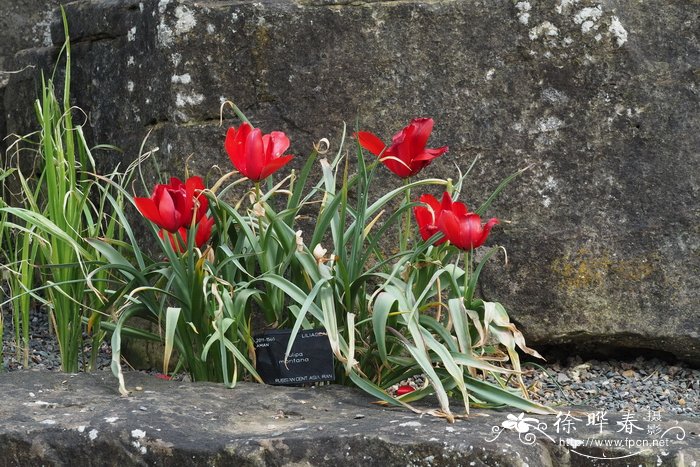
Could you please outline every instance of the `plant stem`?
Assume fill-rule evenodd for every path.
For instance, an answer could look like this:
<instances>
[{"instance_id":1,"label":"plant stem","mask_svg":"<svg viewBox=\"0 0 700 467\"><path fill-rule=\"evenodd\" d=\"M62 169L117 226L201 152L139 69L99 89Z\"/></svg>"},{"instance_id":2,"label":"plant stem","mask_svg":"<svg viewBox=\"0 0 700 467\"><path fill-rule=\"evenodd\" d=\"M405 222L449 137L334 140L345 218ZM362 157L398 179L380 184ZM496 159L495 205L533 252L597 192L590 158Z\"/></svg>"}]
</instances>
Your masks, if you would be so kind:
<instances>
[{"instance_id":1,"label":"plant stem","mask_svg":"<svg viewBox=\"0 0 700 467\"><path fill-rule=\"evenodd\" d=\"M411 209L407 209L404 215L404 220L403 233L400 233L400 251L402 252L406 251L411 235ZM404 206L407 206L411 201L411 191L409 185L410 181L409 177L404 180L404 186L406 186L405 193L405 202Z\"/></svg>"},{"instance_id":2,"label":"plant stem","mask_svg":"<svg viewBox=\"0 0 700 467\"><path fill-rule=\"evenodd\" d=\"M471 250L466 250L464 253L464 289L463 293L465 298L467 296L469 288L469 281L471 274ZM468 308L471 304L465 304Z\"/></svg>"},{"instance_id":3,"label":"plant stem","mask_svg":"<svg viewBox=\"0 0 700 467\"><path fill-rule=\"evenodd\" d=\"M256 218L257 216L258 230L259 228L258 237L262 240L263 231L262 218L255 213L255 206L260 204L261 196L260 182L256 180L255 185L255 202L253 206L253 213ZM262 207L262 205L259 206Z\"/></svg>"},{"instance_id":4,"label":"plant stem","mask_svg":"<svg viewBox=\"0 0 700 467\"><path fill-rule=\"evenodd\" d=\"M261 182L257 181L255 183L255 203L257 203L260 201L261 195L260 183Z\"/></svg>"}]
</instances>

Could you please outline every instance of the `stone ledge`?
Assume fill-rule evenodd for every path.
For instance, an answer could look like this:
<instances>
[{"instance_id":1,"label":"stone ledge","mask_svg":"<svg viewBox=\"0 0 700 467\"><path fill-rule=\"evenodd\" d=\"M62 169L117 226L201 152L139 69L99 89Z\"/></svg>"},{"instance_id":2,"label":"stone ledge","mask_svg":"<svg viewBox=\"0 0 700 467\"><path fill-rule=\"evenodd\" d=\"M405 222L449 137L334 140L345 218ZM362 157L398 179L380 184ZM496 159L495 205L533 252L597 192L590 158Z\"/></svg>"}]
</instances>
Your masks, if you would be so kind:
<instances>
[{"instance_id":1,"label":"stone ledge","mask_svg":"<svg viewBox=\"0 0 700 467\"><path fill-rule=\"evenodd\" d=\"M700 460L700 421L688 418L658 421L661 429L676 427L673 433L683 431L683 440L672 439L665 448L634 449L577 447L573 449L558 445L536 432L532 444L523 443L526 435L505 429L494 442L492 429L507 419L509 411L475 411L472 417L450 425L439 419L374 405L368 396L353 389L334 385L315 388L274 387L241 382L233 391L216 384L163 381L143 373L126 373L127 385L133 390L131 397L119 397L115 379L107 372L71 375L42 371L22 371L0 375L0 392L3 396L0 413L0 466L41 465L230 465L253 466L281 465L310 466L335 464L366 466L420 465L429 466L453 465L548 466L588 465L693 465ZM546 433L558 443L560 438L554 431L555 417L538 417L550 427ZM613 430L599 434L600 439L625 439ZM623 415L609 415L613 428Z\"/></svg>"}]
</instances>

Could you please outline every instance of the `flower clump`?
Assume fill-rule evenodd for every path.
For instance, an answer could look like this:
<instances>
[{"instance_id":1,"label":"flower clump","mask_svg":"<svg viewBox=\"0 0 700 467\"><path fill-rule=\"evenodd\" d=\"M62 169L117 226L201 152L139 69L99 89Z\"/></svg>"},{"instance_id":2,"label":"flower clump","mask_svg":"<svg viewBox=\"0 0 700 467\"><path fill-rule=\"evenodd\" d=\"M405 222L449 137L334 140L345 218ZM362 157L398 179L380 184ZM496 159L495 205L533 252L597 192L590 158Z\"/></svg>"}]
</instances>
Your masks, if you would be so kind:
<instances>
[{"instance_id":1,"label":"flower clump","mask_svg":"<svg viewBox=\"0 0 700 467\"><path fill-rule=\"evenodd\" d=\"M516 346L534 356L500 304L475 298L476 285L482 264L475 268L473 250L484 245L498 218L481 221L488 202L474 211L456 199L465 180L419 179L418 175L449 147L427 148L434 125L433 118L416 118L394 135L389 146L370 131L356 131L357 173L351 176L340 164L348 156L341 150L332 162L326 159L330 143L318 144L303 169L275 185L269 178L292 161L289 138L282 130L265 133L240 115L244 123L227 131L223 147L234 168L208 189L201 177L171 178L168 184L156 184L150 197L133 197L134 204L145 218L152 222L166 254L165 263L156 263L139 274L119 255L114 263L142 297L124 302L123 316L149 309L159 326L164 325L165 363L175 349L193 380L220 380L232 387L241 373L262 382L256 370L253 313L259 313L265 327L293 329L285 359L299 329L323 328L336 363L336 373L390 404L401 405L418 411L409 403L434 393L442 408L434 413L453 421L448 398L461 397L466 413L472 400L481 404L513 397L511 389L499 384L512 378L493 377L492 384L476 377L477 370L495 375L516 375L512 380L521 382ZM404 185L392 189L375 201L369 199L374 173L383 166L402 180ZM238 203L231 204L217 193L226 181L237 174L253 183ZM398 234L399 252L388 257L380 247L393 232ZM413 199L410 191L432 185L443 188L440 201L426 192ZM295 224L313 208L319 211L307 232ZM316 184L308 183L316 157L320 163L321 178ZM479 398L471 398L467 382L480 389ZM545 410L523 398L520 406L535 410ZM499 248L491 248L480 261L487 261ZM398 201L399 207L391 216L383 214ZM377 157L367 164L362 149ZM496 363L511 360L512 369ZM113 256L109 246L101 248ZM239 207L249 199L247 209Z\"/></svg>"}]
</instances>

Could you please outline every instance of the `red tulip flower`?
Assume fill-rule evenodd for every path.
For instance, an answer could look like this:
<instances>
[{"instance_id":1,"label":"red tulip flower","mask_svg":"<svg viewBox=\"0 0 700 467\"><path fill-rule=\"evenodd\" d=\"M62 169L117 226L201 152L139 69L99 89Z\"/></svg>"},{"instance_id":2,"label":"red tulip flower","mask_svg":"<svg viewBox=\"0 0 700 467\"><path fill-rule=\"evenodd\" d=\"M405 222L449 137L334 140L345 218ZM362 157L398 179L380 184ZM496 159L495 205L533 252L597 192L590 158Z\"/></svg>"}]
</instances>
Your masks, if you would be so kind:
<instances>
[{"instance_id":1,"label":"red tulip flower","mask_svg":"<svg viewBox=\"0 0 700 467\"><path fill-rule=\"evenodd\" d=\"M274 131L269 134L264 135L260 129L254 128L248 123L242 123L238 129L233 127L228 130L225 141L225 148L232 163L240 173L251 180L257 182L264 179L285 165L292 159L293 155L281 155L288 149L290 142L284 132Z\"/></svg>"},{"instance_id":2,"label":"red tulip flower","mask_svg":"<svg viewBox=\"0 0 700 467\"><path fill-rule=\"evenodd\" d=\"M420 234L423 240L428 240L440 230L438 226L439 218L443 208L441 204L436 198L429 194L424 194L418 200L426 206L418 206L414 207L414 214L419 227ZM444 236L433 244L438 245L446 242L448 239ZM443 201L449 198L449 204L453 203L446 192L443 196Z\"/></svg>"},{"instance_id":3,"label":"red tulip flower","mask_svg":"<svg viewBox=\"0 0 700 467\"><path fill-rule=\"evenodd\" d=\"M194 244L197 248L201 248L210 238L215 218L204 216L199 222L196 227ZM182 253L186 250L188 242L188 234L189 228L181 227L178 231L179 235L171 233L167 233L168 238L174 251L178 253ZM160 238L163 239L166 234L164 230L159 231Z\"/></svg>"},{"instance_id":4,"label":"red tulip flower","mask_svg":"<svg viewBox=\"0 0 700 467\"><path fill-rule=\"evenodd\" d=\"M355 136L362 147L380 158L381 162L389 169L401 178L406 178L415 175L433 160L448 151L447 145L433 150L425 147L433 128L434 122L432 118L415 118L408 125L392 137L392 144L388 147L373 133L361 131L356 133Z\"/></svg>"},{"instance_id":5,"label":"red tulip flower","mask_svg":"<svg viewBox=\"0 0 700 467\"><path fill-rule=\"evenodd\" d=\"M160 227L172 233L176 232L181 228L190 226L194 217L196 223L204 216L208 207L208 200L202 193L205 187L201 178L195 176L187 179L184 183L176 177L171 178L169 184L157 184L150 198L135 197L134 202L142 215Z\"/></svg>"},{"instance_id":6,"label":"red tulip flower","mask_svg":"<svg viewBox=\"0 0 700 467\"><path fill-rule=\"evenodd\" d=\"M202 248L203 245L208 242L211 236L212 229L215 220L213 216L209 218L205 216L200 221L197 226L195 234L195 244L198 248ZM182 239L186 240L186 232Z\"/></svg>"},{"instance_id":7,"label":"red tulip flower","mask_svg":"<svg viewBox=\"0 0 700 467\"><path fill-rule=\"evenodd\" d=\"M462 250L468 251L479 247L484 243L493 226L499 222L497 218L492 218L483 226L479 214L469 212L465 204L458 202L452 202L449 194L445 193L443 197L442 209L438 221L438 228L443 232L450 243Z\"/></svg>"}]
</instances>

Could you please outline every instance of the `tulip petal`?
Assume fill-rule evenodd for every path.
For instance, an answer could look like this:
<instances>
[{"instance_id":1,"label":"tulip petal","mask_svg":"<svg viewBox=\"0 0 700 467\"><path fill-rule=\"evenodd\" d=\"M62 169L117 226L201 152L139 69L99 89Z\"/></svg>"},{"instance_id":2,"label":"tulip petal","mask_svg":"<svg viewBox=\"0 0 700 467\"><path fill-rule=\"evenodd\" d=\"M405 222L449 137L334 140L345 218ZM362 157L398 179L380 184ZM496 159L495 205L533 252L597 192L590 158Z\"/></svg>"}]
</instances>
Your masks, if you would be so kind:
<instances>
[{"instance_id":1,"label":"tulip petal","mask_svg":"<svg viewBox=\"0 0 700 467\"><path fill-rule=\"evenodd\" d=\"M416 220L420 228L429 225L434 225L438 214L440 210L440 206L437 200L431 194L424 194L419 198L419 202L423 203L426 206L416 206L414 209Z\"/></svg>"},{"instance_id":2,"label":"tulip petal","mask_svg":"<svg viewBox=\"0 0 700 467\"><path fill-rule=\"evenodd\" d=\"M420 160L429 162L449 151L449 146L441 146L443 147L432 149L424 149L423 153L415 157L415 160Z\"/></svg>"},{"instance_id":3,"label":"tulip petal","mask_svg":"<svg viewBox=\"0 0 700 467\"><path fill-rule=\"evenodd\" d=\"M392 142L391 146L397 146L406 142L408 137L409 133L412 133L411 125L410 124L405 127L392 136Z\"/></svg>"},{"instance_id":4,"label":"tulip petal","mask_svg":"<svg viewBox=\"0 0 700 467\"><path fill-rule=\"evenodd\" d=\"M284 156L273 159L263 167L260 175L260 179L263 179L267 177L278 170L289 162L293 157L292 155L288 155Z\"/></svg>"},{"instance_id":5,"label":"tulip petal","mask_svg":"<svg viewBox=\"0 0 700 467\"><path fill-rule=\"evenodd\" d=\"M190 195L195 196L195 190L203 190L205 187L202 178L198 176L192 176L186 180L185 184L185 188L189 196Z\"/></svg>"},{"instance_id":6,"label":"tulip petal","mask_svg":"<svg viewBox=\"0 0 700 467\"><path fill-rule=\"evenodd\" d=\"M473 247L476 248L484 244L493 226L499 223L499 220L496 218L491 218L485 225L483 228L481 236L478 240L477 244Z\"/></svg>"},{"instance_id":7,"label":"tulip petal","mask_svg":"<svg viewBox=\"0 0 700 467\"><path fill-rule=\"evenodd\" d=\"M284 132L277 131L273 131L268 135L264 135L269 137L268 143L265 146L265 153L271 155L272 158L276 158L282 156L285 151L289 148L290 142L288 138Z\"/></svg>"},{"instance_id":8,"label":"tulip petal","mask_svg":"<svg viewBox=\"0 0 700 467\"><path fill-rule=\"evenodd\" d=\"M439 231L438 227L434 224L427 224L419 227L419 232L423 240L428 240ZM435 242L434 245L438 245L443 243L448 240L444 237Z\"/></svg>"},{"instance_id":9,"label":"tulip petal","mask_svg":"<svg viewBox=\"0 0 700 467\"><path fill-rule=\"evenodd\" d=\"M201 248L209 239L211 235L212 227L214 223L214 218L213 216L209 218L204 217L198 225L195 235L195 243L197 248Z\"/></svg>"},{"instance_id":10,"label":"tulip petal","mask_svg":"<svg viewBox=\"0 0 700 467\"><path fill-rule=\"evenodd\" d=\"M435 217L434 219L434 214L430 208L423 206L417 206L413 208L416 221L421 228L425 225L429 225L434 223Z\"/></svg>"},{"instance_id":11,"label":"tulip petal","mask_svg":"<svg viewBox=\"0 0 700 467\"><path fill-rule=\"evenodd\" d=\"M241 173L253 181L259 181L264 178L261 174L266 162L265 159L263 137L260 129L254 128L248 135L245 142L244 155L246 163L246 171Z\"/></svg>"},{"instance_id":12,"label":"tulip petal","mask_svg":"<svg viewBox=\"0 0 700 467\"><path fill-rule=\"evenodd\" d=\"M234 127L230 127L227 131L224 146L227 153L231 162L236 169L240 171L239 167L244 164L241 160L240 153L241 147L240 143L236 139L238 132Z\"/></svg>"},{"instance_id":13,"label":"tulip petal","mask_svg":"<svg viewBox=\"0 0 700 467\"><path fill-rule=\"evenodd\" d=\"M182 216L176 209L172 198L168 190L163 190L162 194L157 201L157 207L160 214L161 222L160 226L171 232L176 232L181 226L180 222Z\"/></svg>"},{"instance_id":14,"label":"tulip petal","mask_svg":"<svg viewBox=\"0 0 700 467\"><path fill-rule=\"evenodd\" d=\"M388 148L381 157L380 160L386 167L399 177L404 178L411 176L414 173L411 167L406 162L395 155L395 152L393 147Z\"/></svg>"},{"instance_id":15,"label":"tulip petal","mask_svg":"<svg viewBox=\"0 0 700 467\"><path fill-rule=\"evenodd\" d=\"M459 218L466 217L469 213L466 204L456 201L452 203L451 207L451 211Z\"/></svg>"},{"instance_id":16,"label":"tulip petal","mask_svg":"<svg viewBox=\"0 0 700 467\"><path fill-rule=\"evenodd\" d=\"M162 227L161 217L155 202L152 198L134 197L134 202L137 208L142 215L147 219L154 223L160 227Z\"/></svg>"},{"instance_id":17,"label":"tulip petal","mask_svg":"<svg viewBox=\"0 0 700 467\"><path fill-rule=\"evenodd\" d=\"M413 158L415 159L412 159L410 165L411 169L411 173L410 175L412 176L418 173L430 163L430 160L422 160L417 158Z\"/></svg>"},{"instance_id":18,"label":"tulip petal","mask_svg":"<svg viewBox=\"0 0 700 467\"><path fill-rule=\"evenodd\" d=\"M396 156L408 167L408 174L404 176L409 176L414 174L414 167L412 161L412 146L413 136L415 132L415 128L413 126L409 125L402 130L399 134L395 135L391 147Z\"/></svg>"},{"instance_id":19,"label":"tulip petal","mask_svg":"<svg viewBox=\"0 0 700 467\"><path fill-rule=\"evenodd\" d=\"M477 248L480 244L482 233L481 219L477 214L469 213L465 216L460 217L460 235L461 249L466 250Z\"/></svg>"},{"instance_id":20,"label":"tulip petal","mask_svg":"<svg viewBox=\"0 0 700 467\"><path fill-rule=\"evenodd\" d=\"M178 189L185 186L184 185L183 183L179 178L175 177L171 177L168 186L174 189Z\"/></svg>"},{"instance_id":21,"label":"tulip petal","mask_svg":"<svg viewBox=\"0 0 700 467\"><path fill-rule=\"evenodd\" d=\"M432 195L430 194L424 194L419 198L419 202L426 204L435 212L437 212L441 210L441 205L439 201Z\"/></svg>"},{"instance_id":22,"label":"tulip petal","mask_svg":"<svg viewBox=\"0 0 700 467\"><path fill-rule=\"evenodd\" d=\"M360 145L374 155L378 156L385 150L386 146L377 136L370 132L359 131L354 134Z\"/></svg>"},{"instance_id":23,"label":"tulip petal","mask_svg":"<svg viewBox=\"0 0 700 467\"><path fill-rule=\"evenodd\" d=\"M417 223L419 227L419 232L423 240L427 240L432 236L429 232L433 231L433 235L437 229L437 226L435 224L434 213L427 207L420 206L416 206L414 209L414 214Z\"/></svg>"},{"instance_id":24,"label":"tulip petal","mask_svg":"<svg viewBox=\"0 0 700 467\"><path fill-rule=\"evenodd\" d=\"M410 144L412 153L417 155L423 153L428 140L433 130L434 122L432 118L417 118L412 120L409 125L414 129L411 133L411 139Z\"/></svg>"},{"instance_id":25,"label":"tulip petal","mask_svg":"<svg viewBox=\"0 0 700 467\"><path fill-rule=\"evenodd\" d=\"M443 194L441 202L441 209L444 210L451 210L453 202L451 197L449 193L447 192L443 192Z\"/></svg>"},{"instance_id":26,"label":"tulip petal","mask_svg":"<svg viewBox=\"0 0 700 467\"><path fill-rule=\"evenodd\" d=\"M205 188L202 178L198 176L194 176L187 179L185 183L186 189L186 200L191 200L191 208L196 223L205 215L208 208L208 199L202 192Z\"/></svg>"},{"instance_id":27,"label":"tulip petal","mask_svg":"<svg viewBox=\"0 0 700 467\"><path fill-rule=\"evenodd\" d=\"M442 207L440 202L433 196L429 194L424 194L418 200L427 206L418 206L414 208L414 212L417 222L419 225L419 232L424 240L427 240L440 230L438 226L439 219L442 214ZM443 237L435 242L434 245L439 245L444 243L448 240L444 234Z\"/></svg>"},{"instance_id":28,"label":"tulip petal","mask_svg":"<svg viewBox=\"0 0 700 467\"><path fill-rule=\"evenodd\" d=\"M460 225L458 220L454 213L450 211L443 211L438 222L438 227L445 235L448 241L456 247L460 248Z\"/></svg>"},{"instance_id":29,"label":"tulip petal","mask_svg":"<svg viewBox=\"0 0 700 467\"><path fill-rule=\"evenodd\" d=\"M175 208L180 214L180 227L189 227L192 221L194 205L194 187L188 185L190 179L188 179L186 183L181 185L180 189L171 191L171 195L175 204Z\"/></svg>"},{"instance_id":30,"label":"tulip petal","mask_svg":"<svg viewBox=\"0 0 700 467\"><path fill-rule=\"evenodd\" d=\"M238 130L234 127L229 128L225 141L225 148L234 167L243 174L246 172L245 145L248 134L251 132L252 128L248 123L242 123Z\"/></svg>"}]
</instances>

